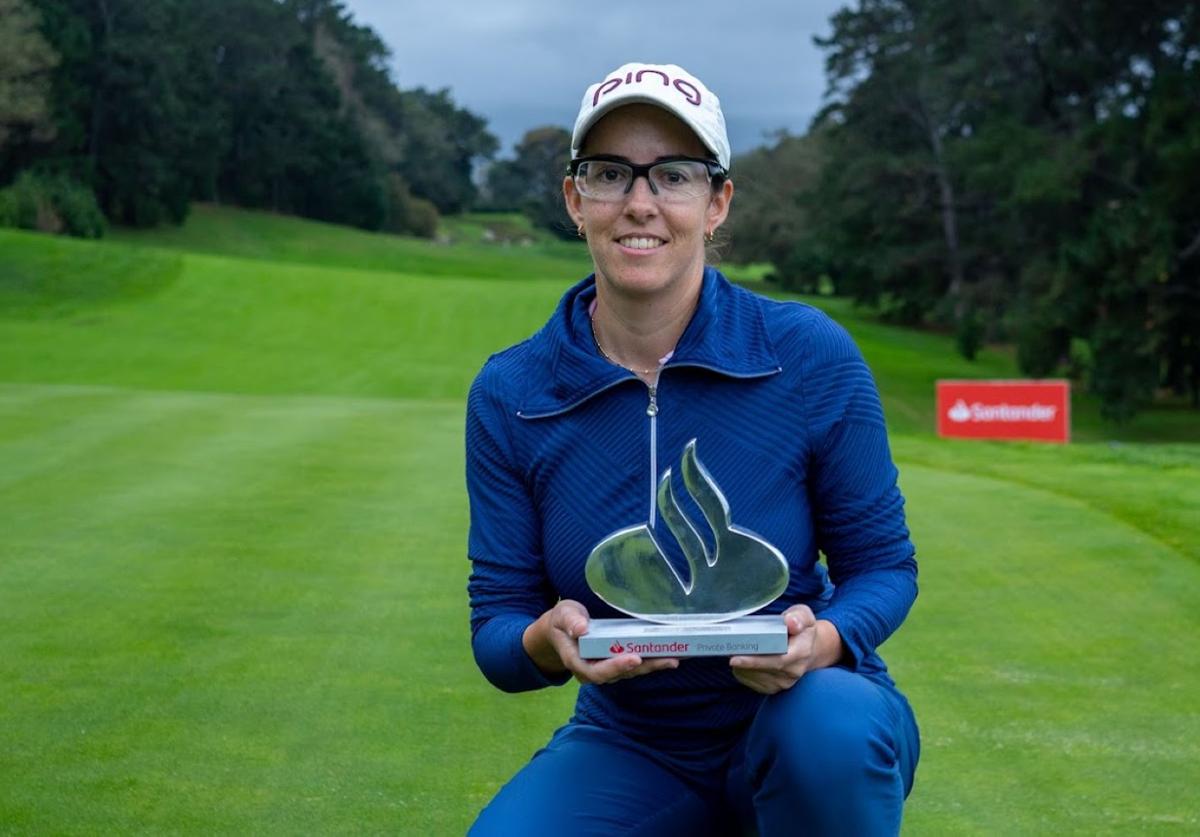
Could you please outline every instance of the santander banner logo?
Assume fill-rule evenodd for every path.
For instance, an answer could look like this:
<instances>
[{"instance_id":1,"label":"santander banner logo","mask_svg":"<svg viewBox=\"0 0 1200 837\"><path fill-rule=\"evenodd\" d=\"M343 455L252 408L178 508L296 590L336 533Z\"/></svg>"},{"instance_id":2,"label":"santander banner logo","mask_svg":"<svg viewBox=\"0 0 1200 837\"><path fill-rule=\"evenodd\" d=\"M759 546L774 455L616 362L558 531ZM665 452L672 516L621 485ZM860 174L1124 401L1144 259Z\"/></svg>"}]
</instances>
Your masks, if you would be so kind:
<instances>
[{"instance_id":1,"label":"santander banner logo","mask_svg":"<svg viewBox=\"0 0 1200 837\"><path fill-rule=\"evenodd\" d=\"M1064 380L940 380L936 382L937 402L937 433L943 437L989 439L1014 439L1065 443L1069 441L1069 415L1070 409L1069 382Z\"/></svg>"}]
</instances>

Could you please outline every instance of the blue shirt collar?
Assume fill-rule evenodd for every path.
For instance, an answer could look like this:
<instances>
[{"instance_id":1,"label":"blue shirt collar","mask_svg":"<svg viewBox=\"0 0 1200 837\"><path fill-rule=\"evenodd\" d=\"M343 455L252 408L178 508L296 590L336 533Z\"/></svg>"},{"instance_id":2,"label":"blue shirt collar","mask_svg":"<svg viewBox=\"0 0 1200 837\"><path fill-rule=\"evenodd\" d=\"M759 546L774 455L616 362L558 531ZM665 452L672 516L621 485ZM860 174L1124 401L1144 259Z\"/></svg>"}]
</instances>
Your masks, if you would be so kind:
<instances>
[{"instance_id":1,"label":"blue shirt collar","mask_svg":"<svg viewBox=\"0 0 1200 837\"><path fill-rule=\"evenodd\" d=\"M749 378L775 374L780 368L777 354L768 336L758 296L731 283L711 265L704 270L699 304L665 368L696 366L727 377ZM589 310L596 293L594 273L566 291L551 319L534 340L536 349L543 353L547 375L528 381L519 414L529 418L552 415L569 410L621 381L636 379L633 373L609 363L597 350L592 334Z\"/></svg>"}]
</instances>

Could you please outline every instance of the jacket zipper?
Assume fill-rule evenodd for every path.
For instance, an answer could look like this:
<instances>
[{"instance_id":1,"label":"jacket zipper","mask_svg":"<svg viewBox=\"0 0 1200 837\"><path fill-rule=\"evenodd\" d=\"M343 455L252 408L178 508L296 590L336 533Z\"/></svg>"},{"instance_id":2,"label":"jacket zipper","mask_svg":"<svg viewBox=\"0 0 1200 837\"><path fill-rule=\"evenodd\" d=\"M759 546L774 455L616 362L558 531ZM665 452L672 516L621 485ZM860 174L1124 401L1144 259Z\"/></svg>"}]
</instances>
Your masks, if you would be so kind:
<instances>
[{"instance_id":1,"label":"jacket zipper","mask_svg":"<svg viewBox=\"0 0 1200 837\"><path fill-rule=\"evenodd\" d=\"M657 417L659 410L657 395L658 383L662 372L661 368L656 374L653 384L647 384L649 400L646 413L649 418L650 446L650 499L648 520L651 531L656 527L657 499Z\"/></svg>"},{"instance_id":2,"label":"jacket zipper","mask_svg":"<svg viewBox=\"0 0 1200 837\"><path fill-rule=\"evenodd\" d=\"M650 530L655 529L657 516L657 485L658 481L657 462L657 419L660 409L658 401L658 387L663 369L661 366L655 376L653 383L647 383L648 399L646 414L649 418L650 450L650 496L648 520ZM735 378L748 379L762 377L782 371L780 366L766 373L758 372L750 374L735 374L706 365L697 363L692 363L687 365L710 370Z\"/></svg>"},{"instance_id":3,"label":"jacket zipper","mask_svg":"<svg viewBox=\"0 0 1200 837\"><path fill-rule=\"evenodd\" d=\"M648 520L651 530L655 528L657 517L657 419L660 409L658 401L658 385L663 370L659 368L653 383L647 383L648 399L646 414L649 418L650 454L650 479L649 492L650 496ZM619 385L629 378L623 378L609 384L577 401L557 409L542 413L529 414L518 410L516 415L523 419L539 419L560 415L573 409L581 403L607 390ZM697 363L680 364L713 371L732 378L749 379L767 376L781 372L781 366L769 371L744 374L733 373L710 365Z\"/></svg>"}]
</instances>

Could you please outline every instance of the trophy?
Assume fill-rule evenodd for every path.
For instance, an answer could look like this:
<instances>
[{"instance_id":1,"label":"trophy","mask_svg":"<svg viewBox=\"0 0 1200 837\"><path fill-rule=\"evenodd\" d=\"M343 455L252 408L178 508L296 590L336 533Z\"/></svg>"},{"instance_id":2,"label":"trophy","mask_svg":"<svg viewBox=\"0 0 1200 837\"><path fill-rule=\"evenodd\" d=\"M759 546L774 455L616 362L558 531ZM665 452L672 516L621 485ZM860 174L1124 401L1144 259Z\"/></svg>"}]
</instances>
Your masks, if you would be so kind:
<instances>
[{"instance_id":1,"label":"trophy","mask_svg":"<svg viewBox=\"0 0 1200 837\"><path fill-rule=\"evenodd\" d=\"M591 552L584 567L587 584L600 599L633 618L590 619L588 632L579 638L579 654L586 659L601 659L632 651L645 658L785 653L789 639L782 615L747 616L781 596L788 583L788 565L781 551L760 536L733 524L727 499L696 455L696 439L686 445L679 464L683 483L714 535L711 550L679 505L671 485L671 469L667 469L657 484L656 505L664 524L677 541L689 570L685 579L665 555L653 530L654 520L619 530L600 541Z\"/></svg>"}]
</instances>

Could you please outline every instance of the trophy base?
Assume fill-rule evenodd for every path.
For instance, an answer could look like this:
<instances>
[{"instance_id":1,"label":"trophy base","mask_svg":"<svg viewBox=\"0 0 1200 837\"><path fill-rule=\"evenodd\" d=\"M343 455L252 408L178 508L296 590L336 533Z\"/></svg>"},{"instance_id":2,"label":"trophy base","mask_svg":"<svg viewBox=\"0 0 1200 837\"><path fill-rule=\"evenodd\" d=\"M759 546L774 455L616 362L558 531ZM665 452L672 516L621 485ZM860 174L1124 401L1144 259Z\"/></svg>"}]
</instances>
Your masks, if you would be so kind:
<instances>
[{"instance_id":1,"label":"trophy base","mask_svg":"<svg viewBox=\"0 0 1200 837\"><path fill-rule=\"evenodd\" d=\"M788 636L786 625L780 614L743 617L723 622L702 624L693 623L661 624L633 618L590 620L588 632L578 639L580 656L586 659L601 659L632 652L644 658L752 655L757 654L782 654L787 650Z\"/></svg>"}]
</instances>

